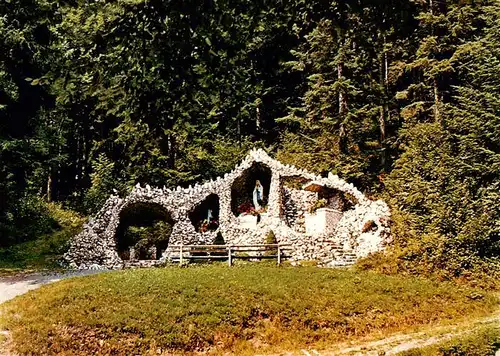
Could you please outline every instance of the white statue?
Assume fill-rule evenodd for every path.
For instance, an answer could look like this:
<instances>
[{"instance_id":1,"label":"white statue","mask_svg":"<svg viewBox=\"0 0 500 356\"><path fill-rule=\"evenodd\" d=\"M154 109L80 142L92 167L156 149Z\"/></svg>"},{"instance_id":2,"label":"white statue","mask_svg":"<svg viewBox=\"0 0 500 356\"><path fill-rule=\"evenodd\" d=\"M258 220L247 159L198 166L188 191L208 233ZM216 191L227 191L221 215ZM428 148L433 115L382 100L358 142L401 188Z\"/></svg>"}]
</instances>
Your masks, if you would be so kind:
<instances>
[{"instance_id":1,"label":"white statue","mask_svg":"<svg viewBox=\"0 0 500 356\"><path fill-rule=\"evenodd\" d=\"M262 207L260 204L263 200L264 196L263 191L263 187L260 182L261 181L257 180L253 192L253 203L255 210L259 211L260 209L261 211Z\"/></svg>"}]
</instances>

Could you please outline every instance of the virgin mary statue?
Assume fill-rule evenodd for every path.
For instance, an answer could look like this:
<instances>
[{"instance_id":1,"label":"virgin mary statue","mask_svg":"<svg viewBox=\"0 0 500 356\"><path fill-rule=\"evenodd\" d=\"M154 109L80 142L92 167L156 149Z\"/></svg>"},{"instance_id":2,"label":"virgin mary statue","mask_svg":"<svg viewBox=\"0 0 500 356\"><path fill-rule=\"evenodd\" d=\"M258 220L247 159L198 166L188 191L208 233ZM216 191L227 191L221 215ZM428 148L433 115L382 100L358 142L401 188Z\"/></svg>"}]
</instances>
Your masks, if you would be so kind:
<instances>
[{"instance_id":1,"label":"virgin mary statue","mask_svg":"<svg viewBox=\"0 0 500 356\"><path fill-rule=\"evenodd\" d=\"M254 187L253 194L253 204L256 211L261 210L262 208L261 204L263 200L263 187L258 179L257 181L256 179L255 189Z\"/></svg>"}]
</instances>

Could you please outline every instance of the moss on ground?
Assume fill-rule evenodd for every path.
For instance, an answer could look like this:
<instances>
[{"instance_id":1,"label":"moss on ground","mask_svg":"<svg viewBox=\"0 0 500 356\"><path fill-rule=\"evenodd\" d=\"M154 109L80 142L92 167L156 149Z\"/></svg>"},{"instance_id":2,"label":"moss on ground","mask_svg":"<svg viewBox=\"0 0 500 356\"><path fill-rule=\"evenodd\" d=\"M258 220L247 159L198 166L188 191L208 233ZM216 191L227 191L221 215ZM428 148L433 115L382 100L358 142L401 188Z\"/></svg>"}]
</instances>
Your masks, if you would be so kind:
<instances>
[{"instance_id":1,"label":"moss on ground","mask_svg":"<svg viewBox=\"0 0 500 356\"><path fill-rule=\"evenodd\" d=\"M400 331L420 325L450 323L487 314L496 307L496 298L479 291L417 278L391 277L373 273L303 267L275 267L256 264L230 268L222 265L141 270L128 270L72 279L45 286L4 304L0 324L12 332L14 349L21 354L65 355L84 354L145 354L157 352L202 352L247 354L323 346L342 340L356 339L363 336Z\"/></svg>"}]
</instances>

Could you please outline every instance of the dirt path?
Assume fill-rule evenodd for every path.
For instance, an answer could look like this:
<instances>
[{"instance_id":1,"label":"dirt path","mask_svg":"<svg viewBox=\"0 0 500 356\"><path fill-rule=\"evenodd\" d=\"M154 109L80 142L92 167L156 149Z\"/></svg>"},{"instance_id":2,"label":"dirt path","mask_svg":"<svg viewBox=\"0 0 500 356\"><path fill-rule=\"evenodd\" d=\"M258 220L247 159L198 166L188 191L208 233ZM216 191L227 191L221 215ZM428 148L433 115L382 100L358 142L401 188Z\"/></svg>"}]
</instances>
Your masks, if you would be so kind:
<instances>
[{"instance_id":1,"label":"dirt path","mask_svg":"<svg viewBox=\"0 0 500 356\"><path fill-rule=\"evenodd\" d=\"M350 343L345 343L336 345L327 350L301 350L302 354L308 356L352 355L394 355L401 352L433 345L449 340L455 337L465 336L485 326L492 326L496 328L500 328L500 308L492 314L488 316L454 325L434 327L422 332L406 333L396 334L379 340L363 341L357 341ZM496 356L500 356L500 349L496 352Z\"/></svg>"}]
</instances>

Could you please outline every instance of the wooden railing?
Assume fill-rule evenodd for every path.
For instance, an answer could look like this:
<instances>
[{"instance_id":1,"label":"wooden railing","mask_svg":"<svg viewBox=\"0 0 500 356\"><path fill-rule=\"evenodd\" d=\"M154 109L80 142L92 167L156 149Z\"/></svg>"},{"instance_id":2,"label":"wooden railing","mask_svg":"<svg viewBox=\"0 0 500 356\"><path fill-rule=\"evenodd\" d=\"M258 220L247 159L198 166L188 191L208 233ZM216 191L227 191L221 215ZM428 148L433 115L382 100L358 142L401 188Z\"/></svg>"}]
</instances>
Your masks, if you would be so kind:
<instances>
[{"instance_id":1,"label":"wooden railing","mask_svg":"<svg viewBox=\"0 0 500 356\"><path fill-rule=\"evenodd\" d=\"M172 258L178 260L182 264L184 260L227 260L229 266L232 266L234 259L276 259L278 264L281 264L282 260L291 257L284 252L291 249L291 244L249 244L247 245L169 245L168 249L170 253L178 253L180 256ZM239 253L255 253L259 252L259 254L252 254L242 255ZM199 255L200 253L204 253L204 255Z\"/></svg>"}]
</instances>

